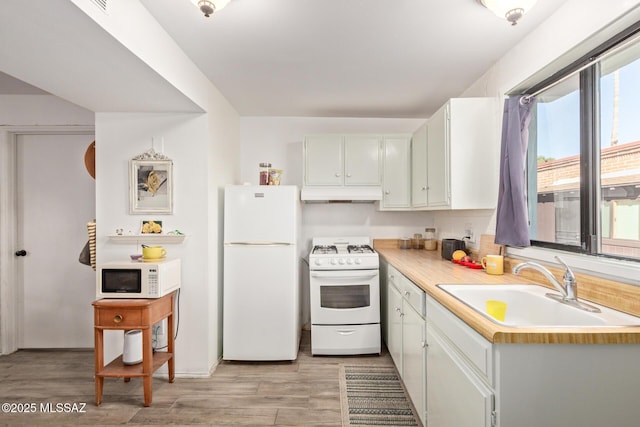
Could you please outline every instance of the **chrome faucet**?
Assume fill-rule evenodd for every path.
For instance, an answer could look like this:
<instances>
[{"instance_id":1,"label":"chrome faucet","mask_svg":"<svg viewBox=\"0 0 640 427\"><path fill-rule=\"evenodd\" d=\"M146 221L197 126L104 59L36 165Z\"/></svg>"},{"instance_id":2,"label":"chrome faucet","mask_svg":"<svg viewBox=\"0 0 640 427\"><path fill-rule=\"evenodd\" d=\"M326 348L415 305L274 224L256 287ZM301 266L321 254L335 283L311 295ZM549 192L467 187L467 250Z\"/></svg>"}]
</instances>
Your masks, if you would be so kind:
<instances>
[{"instance_id":1,"label":"chrome faucet","mask_svg":"<svg viewBox=\"0 0 640 427\"><path fill-rule=\"evenodd\" d=\"M570 268L558 255L554 258L565 267L565 271L563 275L563 283L561 284L546 267L536 262L530 261L519 264L513 268L513 273L518 275L521 270L525 268L531 268L543 274L551 283L561 295L553 294L546 294L546 296L568 305L590 312L600 312L600 308L578 301L577 296L577 284L575 276L573 272Z\"/></svg>"}]
</instances>

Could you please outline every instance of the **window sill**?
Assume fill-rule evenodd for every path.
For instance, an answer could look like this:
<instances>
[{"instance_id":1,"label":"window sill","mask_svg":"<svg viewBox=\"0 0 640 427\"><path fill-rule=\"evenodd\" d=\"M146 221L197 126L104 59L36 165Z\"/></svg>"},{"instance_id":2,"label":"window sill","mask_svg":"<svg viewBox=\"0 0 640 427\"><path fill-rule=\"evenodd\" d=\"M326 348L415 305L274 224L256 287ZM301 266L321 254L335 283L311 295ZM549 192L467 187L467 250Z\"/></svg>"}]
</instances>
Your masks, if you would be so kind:
<instances>
[{"instance_id":1,"label":"window sill","mask_svg":"<svg viewBox=\"0 0 640 427\"><path fill-rule=\"evenodd\" d=\"M551 264L558 265L558 263L553 256L560 256L574 271L579 272L593 276L640 286L640 262L613 259L544 248L533 247L523 248L517 248L507 247L506 255L516 258L538 261Z\"/></svg>"}]
</instances>

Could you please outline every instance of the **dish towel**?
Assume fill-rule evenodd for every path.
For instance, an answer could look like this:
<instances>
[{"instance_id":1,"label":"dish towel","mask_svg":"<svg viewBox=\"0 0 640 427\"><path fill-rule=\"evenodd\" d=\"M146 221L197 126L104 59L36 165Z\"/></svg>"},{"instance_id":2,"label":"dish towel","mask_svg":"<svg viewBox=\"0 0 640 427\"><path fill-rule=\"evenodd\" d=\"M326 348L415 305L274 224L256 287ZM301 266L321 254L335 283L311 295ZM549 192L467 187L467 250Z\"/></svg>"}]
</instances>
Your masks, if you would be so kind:
<instances>
[{"instance_id":1,"label":"dish towel","mask_svg":"<svg viewBox=\"0 0 640 427\"><path fill-rule=\"evenodd\" d=\"M90 264L93 270L96 271L96 225L95 221L87 222L87 227L89 239L88 244L89 244L90 258Z\"/></svg>"}]
</instances>

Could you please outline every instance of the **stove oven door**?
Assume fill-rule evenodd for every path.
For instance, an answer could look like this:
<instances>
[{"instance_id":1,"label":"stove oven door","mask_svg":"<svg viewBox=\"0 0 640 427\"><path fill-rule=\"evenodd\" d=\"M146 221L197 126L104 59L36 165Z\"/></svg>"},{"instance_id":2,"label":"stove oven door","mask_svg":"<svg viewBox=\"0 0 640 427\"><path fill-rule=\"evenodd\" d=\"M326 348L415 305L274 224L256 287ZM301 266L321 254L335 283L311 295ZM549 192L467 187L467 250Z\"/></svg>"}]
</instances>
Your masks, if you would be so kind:
<instances>
[{"instance_id":1,"label":"stove oven door","mask_svg":"<svg viewBox=\"0 0 640 427\"><path fill-rule=\"evenodd\" d=\"M316 325L351 325L380 323L379 270L370 270L317 271L310 271L310 282L311 324Z\"/></svg>"}]
</instances>

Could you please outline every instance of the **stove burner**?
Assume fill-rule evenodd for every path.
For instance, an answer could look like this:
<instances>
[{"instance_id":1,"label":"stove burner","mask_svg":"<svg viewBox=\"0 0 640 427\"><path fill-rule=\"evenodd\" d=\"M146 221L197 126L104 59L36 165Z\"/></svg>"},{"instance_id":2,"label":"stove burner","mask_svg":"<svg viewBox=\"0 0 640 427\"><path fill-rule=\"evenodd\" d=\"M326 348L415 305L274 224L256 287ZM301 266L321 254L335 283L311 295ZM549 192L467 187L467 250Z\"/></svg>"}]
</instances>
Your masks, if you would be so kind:
<instances>
[{"instance_id":1,"label":"stove burner","mask_svg":"<svg viewBox=\"0 0 640 427\"><path fill-rule=\"evenodd\" d=\"M315 254L337 254L338 252L337 247L334 245L316 245L313 249L312 253Z\"/></svg>"},{"instance_id":2,"label":"stove burner","mask_svg":"<svg viewBox=\"0 0 640 427\"><path fill-rule=\"evenodd\" d=\"M348 245L346 250L350 253L374 253L374 250L368 245Z\"/></svg>"}]
</instances>

